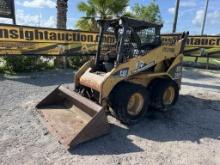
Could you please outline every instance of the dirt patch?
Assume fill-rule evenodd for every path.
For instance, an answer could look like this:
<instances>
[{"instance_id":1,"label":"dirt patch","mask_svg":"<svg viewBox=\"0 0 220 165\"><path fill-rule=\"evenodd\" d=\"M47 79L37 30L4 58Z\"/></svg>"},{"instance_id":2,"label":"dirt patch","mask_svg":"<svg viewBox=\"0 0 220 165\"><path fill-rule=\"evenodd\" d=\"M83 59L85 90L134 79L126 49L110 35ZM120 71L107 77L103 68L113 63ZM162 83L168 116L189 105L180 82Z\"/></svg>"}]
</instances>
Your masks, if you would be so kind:
<instances>
[{"instance_id":1,"label":"dirt patch","mask_svg":"<svg viewBox=\"0 0 220 165\"><path fill-rule=\"evenodd\" d=\"M0 76L0 89L1 93L0 100L0 160L1 164L206 164L220 164L220 73L216 71L208 71L188 68L184 70L183 83L180 97L176 106L166 113L156 112L151 111L148 116L143 121L136 125L129 128L119 123L116 119L109 117L111 125L111 133L108 135L79 146L79 147L72 151L67 151L58 143L54 137L47 133L47 129L40 123L38 115L34 109L35 104L49 93L58 85L64 83L68 85L72 85L73 73L69 70L48 72L44 73L21 75L9 77Z\"/></svg>"}]
</instances>

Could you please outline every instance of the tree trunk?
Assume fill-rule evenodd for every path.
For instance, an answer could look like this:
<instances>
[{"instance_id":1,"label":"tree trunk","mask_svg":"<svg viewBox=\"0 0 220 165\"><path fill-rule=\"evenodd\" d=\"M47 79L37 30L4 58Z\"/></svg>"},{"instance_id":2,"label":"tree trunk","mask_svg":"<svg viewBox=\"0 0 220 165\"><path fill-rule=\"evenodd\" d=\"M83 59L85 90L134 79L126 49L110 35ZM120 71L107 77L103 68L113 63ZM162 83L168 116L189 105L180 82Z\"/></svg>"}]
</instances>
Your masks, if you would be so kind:
<instances>
[{"instance_id":1,"label":"tree trunk","mask_svg":"<svg viewBox=\"0 0 220 165\"><path fill-rule=\"evenodd\" d=\"M67 5L68 0L57 0L57 28L60 29L66 29L67 17L67 13L68 3ZM61 56L63 57L57 57L55 62L59 68L66 68L67 64L67 61L65 56Z\"/></svg>"}]
</instances>

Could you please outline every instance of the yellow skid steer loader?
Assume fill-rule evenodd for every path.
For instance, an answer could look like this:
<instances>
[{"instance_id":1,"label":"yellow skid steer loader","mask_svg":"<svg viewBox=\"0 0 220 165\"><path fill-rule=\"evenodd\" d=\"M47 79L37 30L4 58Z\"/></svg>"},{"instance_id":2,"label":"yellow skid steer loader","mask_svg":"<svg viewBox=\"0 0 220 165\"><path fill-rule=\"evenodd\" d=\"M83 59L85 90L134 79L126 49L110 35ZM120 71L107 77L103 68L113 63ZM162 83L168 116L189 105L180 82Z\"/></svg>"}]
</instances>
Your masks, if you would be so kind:
<instances>
[{"instance_id":1,"label":"yellow skid steer loader","mask_svg":"<svg viewBox=\"0 0 220 165\"><path fill-rule=\"evenodd\" d=\"M106 112L109 111L118 119L123 123L128 124L133 124L140 120L146 113L149 108L152 107L157 109L166 110L171 106L175 104L178 98L181 83L183 52L188 33L183 33L176 42L170 41L162 43L160 35L161 25L133 19L126 17L108 20L99 20L98 23L100 27L99 41L96 56L81 67L75 75L75 89L71 90L61 85L36 106L41 115L43 120L50 132L58 138L59 142L63 144L68 148L72 148L79 144L108 133L109 129ZM105 35L114 35L115 39L114 43L106 44L105 39Z\"/></svg>"}]
</instances>

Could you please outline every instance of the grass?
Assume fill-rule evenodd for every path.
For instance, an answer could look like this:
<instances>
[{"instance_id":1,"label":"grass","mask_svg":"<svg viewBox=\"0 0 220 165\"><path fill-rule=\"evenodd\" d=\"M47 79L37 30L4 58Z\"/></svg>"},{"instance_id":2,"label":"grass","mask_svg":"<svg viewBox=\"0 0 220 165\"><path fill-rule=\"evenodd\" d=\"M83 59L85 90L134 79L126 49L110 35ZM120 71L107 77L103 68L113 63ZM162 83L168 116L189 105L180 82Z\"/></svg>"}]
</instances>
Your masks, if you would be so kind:
<instances>
[{"instance_id":1,"label":"grass","mask_svg":"<svg viewBox=\"0 0 220 165\"><path fill-rule=\"evenodd\" d=\"M210 58L209 60L209 64L216 65L220 66L220 59ZM191 57L185 56L184 58L184 62L195 62L196 57ZM199 57L198 59L198 63L206 64L207 62L207 58L205 57Z\"/></svg>"}]
</instances>

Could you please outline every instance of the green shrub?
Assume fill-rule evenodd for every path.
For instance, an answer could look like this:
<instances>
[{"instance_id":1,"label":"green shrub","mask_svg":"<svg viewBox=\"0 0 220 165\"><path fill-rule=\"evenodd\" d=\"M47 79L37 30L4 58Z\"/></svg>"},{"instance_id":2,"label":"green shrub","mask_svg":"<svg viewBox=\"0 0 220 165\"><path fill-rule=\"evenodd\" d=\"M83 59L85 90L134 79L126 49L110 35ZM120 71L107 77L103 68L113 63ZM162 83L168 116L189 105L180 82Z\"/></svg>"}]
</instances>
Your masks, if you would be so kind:
<instances>
[{"instance_id":1,"label":"green shrub","mask_svg":"<svg viewBox=\"0 0 220 165\"><path fill-rule=\"evenodd\" d=\"M50 57L32 56L8 56L0 58L0 73L4 73L13 74L21 72L30 72L41 71L51 69L53 69L57 67L54 63L54 57ZM91 58L88 56L75 56L73 57L67 57L67 65L69 68L78 69L86 62Z\"/></svg>"},{"instance_id":2,"label":"green shrub","mask_svg":"<svg viewBox=\"0 0 220 165\"><path fill-rule=\"evenodd\" d=\"M4 68L2 67L0 67L0 73L4 73Z\"/></svg>"},{"instance_id":3,"label":"green shrub","mask_svg":"<svg viewBox=\"0 0 220 165\"><path fill-rule=\"evenodd\" d=\"M68 65L68 67L75 69L79 69L82 65L90 59L90 57L88 56L76 56L72 57L67 57Z\"/></svg>"},{"instance_id":4,"label":"green shrub","mask_svg":"<svg viewBox=\"0 0 220 165\"><path fill-rule=\"evenodd\" d=\"M5 61L2 56L1 58L0 56L0 73L4 73Z\"/></svg>"},{"instance_id":5,"label":"green shrub","mask_svg":"<svg viewBox=\"0 0 220 165\"><path fill-rule=\"evenodd\" d=\"M24 72L42 71L43 70L54 68L54 67L50 62L50 58L43 58L39 56L6 56L8 57L4 57L5 62L4 71L7 72L11 73Z\"/></svg>"}]
</instances>

